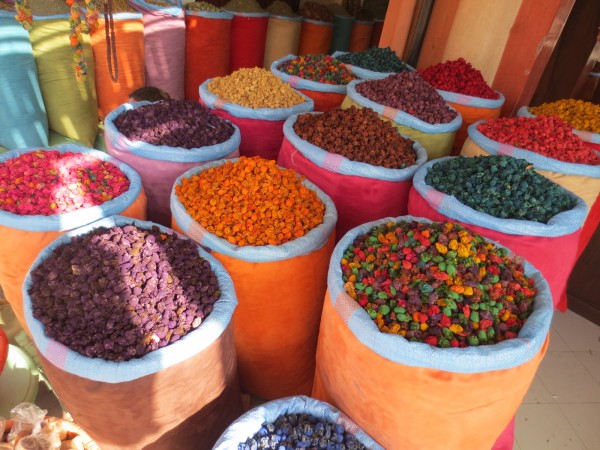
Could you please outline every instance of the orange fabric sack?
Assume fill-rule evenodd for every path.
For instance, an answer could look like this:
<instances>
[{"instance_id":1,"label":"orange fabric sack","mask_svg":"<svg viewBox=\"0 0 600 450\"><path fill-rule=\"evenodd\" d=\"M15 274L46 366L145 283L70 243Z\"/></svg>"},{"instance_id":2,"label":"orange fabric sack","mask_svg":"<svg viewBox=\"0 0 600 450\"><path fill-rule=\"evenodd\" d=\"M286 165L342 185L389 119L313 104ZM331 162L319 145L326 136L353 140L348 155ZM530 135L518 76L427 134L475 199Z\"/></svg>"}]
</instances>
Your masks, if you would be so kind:
<instances>
[{"instance_id":1,"label":"orange fabric sack","mask_svg":"<svg viewBox=\"0 0 600 450\"><path fill-rule=\"evenodd\" d=\"M310 182L304 181L305 185L316 192L326 206L324 222L301 238L278 246L237 246L209 232L191 218L173 192L171 196L171 210L173 214L173 229L179 229L202 246L211 250L211 255L221 262L233 279L239 304L234 314L234 331L240 381L243 391L267 400L293 395L310 394L314 375L316 345L321 309L326 286L326 276L335 237L334 231L337 214L332 201ZM183 178L188 178L204 170L224 164L223 160L191 169L178 178L174 186L181 184Z\"/></svg>"},{"instance_id":2,"label":"orange fabric sack","mask_svg":"<svg viewBox=\"0 0 600 450\"><path fill-rule=\"evenodd\" d=\"M210 450L222 432L242 413L241 396L237 376L233 333L231 318L237 302L232 281L223 266L198 246L199 256L208 261L217 278L221 295L199 327L189 332L176 342L148 353L142 357L119 362L87 357L46 336L43 324L32 316L31 300L28 295L24 298L27 320L46 375L65 407L77 422L103 450L185 450ZM158 225L152 222L136 221L120 216L112 216L62 236L48 246L35 261L33 267L40 263L60 245L70 240L72 236L83 234L101 226L110 227L117 225L133 224L144 229ZM23 286L26 293L32 282L29 273ZM159 227L163 233L174 233L166 227Z\"/></svg>"},{"instance_id":3,"label":"orange fabric sack","mask_svg":"<svg viewBox=\"0 0 600 450\"><path fill-rule=\"evenodd\" d=\"M369 48L371 37L374 27L374 22L370 21L355 21L352 28L352 32L350 40L348 51L351 52L359 52L367 50Z\"/></svg>"},{"instance_id":4,"label":"orange fabric sack","mask_svg":"<svg viewBox=\"0 0 600 450\"><path fill-rule=\"evenodd\" d=\"M525 274L534 278L538 291L533 312L519 334L519 338L487 346L446 349L409 341L398 335L381 333L366 312L344 291L340 263L344 251L357 235L367 232L372 226L388 222L389 218L359 226L351 231L338 243L332 256L318 342L316 375L312 396L332 404L344 412L381 445L388 450L421 449L435 450L458 449L490 449L507 428L526 394L548 346L548 333L552 317L552 301L546 281L534 267L525 262ZM405 215L394 220L427 220Z\"/></svg>"},{"instance_id":5,"label":"orange fabric sack","mask_svg":"<svg viewBox=\"0 0 600 450\"><path fill-rule=\"evenodd\" d=\"M26 274L40 250L60 235L67 231L93 222L105 217L116 214L142 219L146 218L146 198L139 175L130 167L102 152L71 144L46 148L52 150L90 153L103 160L112 162L120 168L130 180L130 189L115 199L104 203L103 205L54 216L21 216L4 211L0 212L0 282L6 298L10 304L20 325L28 332L23 309L22 285ZM0 156L0 163L31 151L33 149L23 149L10 151Z\"/></svg>"},{"instance_id":6,"label":"orange fabric sack","mask_svg":"<svg viewBox=\"0 0 600 450\"><path fill-rule=\"evenodd\" d=\"M223 76L229 74L231 29L233 14L225 12L191 11L186 9L185 14L186 29L185 46L185 98L190 100L199 101L199 87L206 79Z\"/></svg>"},{"instance_id":7,"label":"orange fabric sack","mask_svg":"<svg viewBox=\"0 0 600 450\"><path fill-rule=\"evenodd\" d=\"M328 53L330 48L333 37L334 23L307 19L303 19L298 48L298 55L317 54L324 54Z\"/></svg>"},{"instance_id":8,"label":"orange fabric sack","mask_svg":"<svg viewBox=\"0 0 600 450\"><path fill-rule=\"evenodd\" d=\"M108 60L108 49L105 32L105 16L100 14L97 30L91 34L91 42L94 59L96 89L98 101L98 114L102 119L110 112L121 104L128 101L129 93L145 85L144 68L144 27L142 13L119 13L113 15L116 46L116 52L118 72L118 78L116 82L110 78Z\"/></svg>"},{"instance_id":9,"label":"orange fabric sack","mask_svg":"<svg viewBox=\"0 0 600 450\"><path fill-rule=\"evenodd\" d=\"M442 90L436 90L451 107L455 109L462 117L462 123L460 127L456 132L455 140L450 155L455 156L459 154L465 141L468 137L468 127L479 120L492 120L500 117L501 109L505 101L504 95L498 91L499 99L495 100L470 96Z\"/></svg>"}]
</instances>

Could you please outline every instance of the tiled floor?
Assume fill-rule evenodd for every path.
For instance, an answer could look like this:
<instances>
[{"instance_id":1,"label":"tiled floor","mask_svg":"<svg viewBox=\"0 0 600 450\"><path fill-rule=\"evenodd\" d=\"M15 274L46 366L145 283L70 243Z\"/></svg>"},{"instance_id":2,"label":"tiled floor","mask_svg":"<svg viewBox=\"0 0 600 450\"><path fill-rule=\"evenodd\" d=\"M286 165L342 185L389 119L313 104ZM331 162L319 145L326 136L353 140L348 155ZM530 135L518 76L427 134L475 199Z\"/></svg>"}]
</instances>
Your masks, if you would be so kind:
<instances>
[{"instance_id":1,"label":"tiled floor","mask_svg":"<svg viewBox=\"0 0 600 450\"><path fill-rule=\"evenodd\" d=\"M516 416L514 450L539 450L543 449L594 450L600 449L600 327L568 310L565 314L559 312L555 313L551 329L549 349L527 394Z\"/></svg>"},{"instance_id":2,"label":"tiled floor","mask_svg":"<svg viewBox=\"0 0 600 450\"><path fill-rule=\"evenodd\" d=\"M516 417L514 450L553 450L557 449L576 450L600 450L600 327L569 310L565 314L557 312L553 319L549 349L542 363L527 395ZM55 396L41 384L37 402L41 407L49 409L51 415L60 416L63 412Z\"/></svg>"}]
</instances>

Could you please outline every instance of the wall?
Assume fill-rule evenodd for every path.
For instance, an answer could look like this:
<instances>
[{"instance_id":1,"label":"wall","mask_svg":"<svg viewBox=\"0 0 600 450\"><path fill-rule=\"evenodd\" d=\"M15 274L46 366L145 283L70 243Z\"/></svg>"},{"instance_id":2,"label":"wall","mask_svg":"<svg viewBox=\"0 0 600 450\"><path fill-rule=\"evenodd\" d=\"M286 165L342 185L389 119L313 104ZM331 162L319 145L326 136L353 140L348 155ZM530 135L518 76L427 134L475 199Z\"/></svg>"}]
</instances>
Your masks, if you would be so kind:
<instances>
[{"instance_id":1,"label":"wall","mask_svg":"<svg viewBox=\"0 0 600 450\"><path fill-rule=\"evenodd\" d=\"M417 67L422 67L448 60L452 60L463 57L482 72L485 79L488 83L492 82L498 68L510 30L519 11L522 0L461 0L436 2L425 38Z\"/></svg>"},{"instance_id":2,"label":"wall","mask_svg":"<svg viewBox=\"0 0 600 450\"><path fill-rule=\"evenodd\" d=\"M379 44L379 47L389 47L396 52L397 55L402 56L410 28L413 14L417 0L390 0L388 6L383 29Z\"/></svg>"}]
</instances>

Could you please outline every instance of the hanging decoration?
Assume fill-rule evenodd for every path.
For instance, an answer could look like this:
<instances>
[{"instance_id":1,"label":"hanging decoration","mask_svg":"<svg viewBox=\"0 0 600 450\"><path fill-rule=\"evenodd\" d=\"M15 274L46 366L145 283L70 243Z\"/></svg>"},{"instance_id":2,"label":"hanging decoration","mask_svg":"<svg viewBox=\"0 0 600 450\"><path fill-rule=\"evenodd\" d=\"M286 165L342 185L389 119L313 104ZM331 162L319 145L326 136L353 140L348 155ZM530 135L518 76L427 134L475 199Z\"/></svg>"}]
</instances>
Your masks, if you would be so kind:
<instances>
[{"instance_id":1,"label":"hanging decoration","mask_svg":"<svg viewBox=\"0 0 600 450\"><path fill-rule=\"evenodd\" d=\"M112 0L65 0L65 2L70 8L70 14L69 21L71 30L70 37L70 44L74 51L73 60L75 64L74 69L78 80L83 81L87 75L87 64L83 56L83 34L89 34L97 29L98 24L99 8L104 5L105 11L112 17ZM17 13L16 18L23 26L26 30L30 30L33 18L31 10L29 6L29 0L16 0L15 5Z\"/></svg>"}]
</instances>

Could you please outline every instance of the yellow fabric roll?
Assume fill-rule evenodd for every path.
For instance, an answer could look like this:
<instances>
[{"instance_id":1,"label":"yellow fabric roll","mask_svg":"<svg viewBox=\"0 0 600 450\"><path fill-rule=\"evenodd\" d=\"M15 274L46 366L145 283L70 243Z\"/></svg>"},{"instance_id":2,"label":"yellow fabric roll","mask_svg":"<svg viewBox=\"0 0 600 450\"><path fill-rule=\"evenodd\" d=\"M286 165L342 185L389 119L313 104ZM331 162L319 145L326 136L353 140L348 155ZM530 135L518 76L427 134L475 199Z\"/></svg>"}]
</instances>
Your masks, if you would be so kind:
<instances>
[{"instance_id":1,"label":"yellow fabric roll","mask_svg":"<svg viewBox=\"0 0 600 450\"><path fill-rule=\"evenodd\" d=\"M88 147L93 147L98 130L98 107L94 76L94 63L89 35L83 35L83 57L87 64L88 74L84 82L76 79L73 60L74 52L70 45L70 27L68 18L63 19L34 20L30 33L30 37L37 69L40 86L48 117L49 128L64 136L77 141Z\"/></svg>"},{"instance_id":2,"label":"yellow fabric roll","mask_svg":"<svg viewBox=\"0 0 600 450\"><path fill-rule=\"evenodd\" d=\"M275 61L289 54L297 54L302 24L301 20L293 18L288 18L281 16L271 16L269 19L267 33L264 61L264 68L270 70L271 64Z\"/></svg>"}]
</instances>

